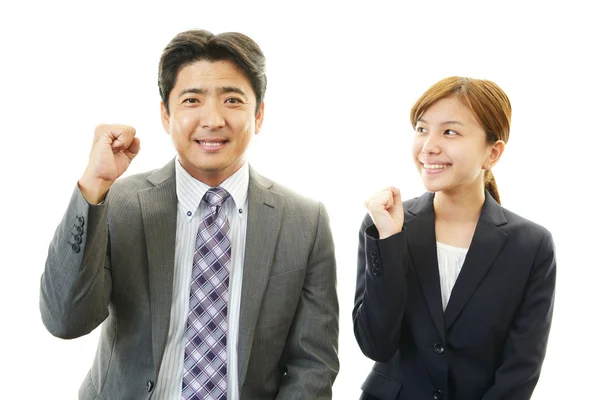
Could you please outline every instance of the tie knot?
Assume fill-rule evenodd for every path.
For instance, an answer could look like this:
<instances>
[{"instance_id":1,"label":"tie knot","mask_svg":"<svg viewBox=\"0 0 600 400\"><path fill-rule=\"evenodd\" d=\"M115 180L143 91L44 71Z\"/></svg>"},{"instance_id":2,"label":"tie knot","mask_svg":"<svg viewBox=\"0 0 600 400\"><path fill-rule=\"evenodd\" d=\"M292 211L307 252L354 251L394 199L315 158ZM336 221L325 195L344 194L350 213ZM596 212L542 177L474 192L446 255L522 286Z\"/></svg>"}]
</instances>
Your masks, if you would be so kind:
<instances>
[{"instance_id":1,"label":"tie knot","mask_svg":"<svg viewBox=\"0 0 600 400\"><path fill-rule=\"evenodd\" d=\"M204 196L204 200L212 207L221 207L222 205L227 199L231 195L227 191L219 186L211 188L206 192Z\"/></svg>"}]
</instances>

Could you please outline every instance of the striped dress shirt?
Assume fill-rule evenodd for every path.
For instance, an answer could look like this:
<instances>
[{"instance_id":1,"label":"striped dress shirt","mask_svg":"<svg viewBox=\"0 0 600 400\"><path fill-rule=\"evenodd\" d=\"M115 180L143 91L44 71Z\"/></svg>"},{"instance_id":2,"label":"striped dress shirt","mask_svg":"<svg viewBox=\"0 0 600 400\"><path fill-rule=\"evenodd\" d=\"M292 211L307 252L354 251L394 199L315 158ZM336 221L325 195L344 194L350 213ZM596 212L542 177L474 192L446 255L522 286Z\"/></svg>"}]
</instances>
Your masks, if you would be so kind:
<instances>
[{"instance_id":1,"label":"striped dress shirt","mask_svg":"<svg viewBox=\"0 0 600 400\"><path fill-rule=\"evenodd\" d=\"M201 201L209 186L191 176L177 161L176 163L177 223L173 291L169 329L166 346L153 397L156 400L182 399L182 386L184 351L186 339L185 328L189 310L189 300L194 248L197 231L201 220L210 211L206 202ZM230 233L232 256L230 267L230 280L228 310L227 348L227 368L228 400L239 400L237 348L240 306L247 221L247 199L249 180L249 167L247 161L241 168L220 185L232 196L225 201L222 208L230 224Z\"/></svg>"}]
</instances>

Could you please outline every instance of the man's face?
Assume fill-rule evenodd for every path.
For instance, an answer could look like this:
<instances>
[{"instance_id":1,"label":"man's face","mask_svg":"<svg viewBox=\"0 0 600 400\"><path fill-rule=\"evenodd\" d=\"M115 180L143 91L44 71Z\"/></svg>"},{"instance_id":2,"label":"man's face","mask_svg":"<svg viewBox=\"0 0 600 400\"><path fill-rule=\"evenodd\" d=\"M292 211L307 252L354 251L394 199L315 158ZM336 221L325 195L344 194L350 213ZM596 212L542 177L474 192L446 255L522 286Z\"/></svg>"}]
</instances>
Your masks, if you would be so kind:
<instances>
[{"instance_id":1,"label":"man's face","mask_svg":"<svg viewBox=\"0 0 600 400\"><path fill-rule=\"evenodd\" d=\"M264 110L264 102L256 115L256 97L248 78L230 61L197 61L182 68L177 76L175 85L169 96L169 114L161 101L161 116L164 129L170 135L178 154L181 165L195 178L211 186L216 186L233 174L244 164L245 154L253 134L258 134L262 125Z\"/></svg>"}]
</instances>

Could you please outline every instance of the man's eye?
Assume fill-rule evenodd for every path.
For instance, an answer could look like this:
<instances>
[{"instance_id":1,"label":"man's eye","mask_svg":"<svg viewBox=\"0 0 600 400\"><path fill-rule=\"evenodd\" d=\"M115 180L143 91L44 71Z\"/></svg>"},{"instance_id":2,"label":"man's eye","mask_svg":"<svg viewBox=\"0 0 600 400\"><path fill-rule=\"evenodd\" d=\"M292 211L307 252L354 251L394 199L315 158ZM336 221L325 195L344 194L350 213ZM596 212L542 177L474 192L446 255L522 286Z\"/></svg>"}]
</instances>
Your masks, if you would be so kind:
<instances>
[{"instance_id":1,"label":"man's eye","mask_svg":"<svg viewBox=\"0 0 600 400\"><path fill-rule=\"evenodd\" d=\"M226 98L226 103L233 104L240 104L243 102L240 99L236 98L228 98L227 100Z\"/></svg>"},{"instance_id":2,"label":"man's eye","mask_svg":"<svg viewBox=\"0 0 600 400\"><path fill-rule=\"evenodd\" d=\"M194 98L188 98L184 100L183 103L186 103L193 104L198 102L198 100Z\"/></svg>"}]
</instances>

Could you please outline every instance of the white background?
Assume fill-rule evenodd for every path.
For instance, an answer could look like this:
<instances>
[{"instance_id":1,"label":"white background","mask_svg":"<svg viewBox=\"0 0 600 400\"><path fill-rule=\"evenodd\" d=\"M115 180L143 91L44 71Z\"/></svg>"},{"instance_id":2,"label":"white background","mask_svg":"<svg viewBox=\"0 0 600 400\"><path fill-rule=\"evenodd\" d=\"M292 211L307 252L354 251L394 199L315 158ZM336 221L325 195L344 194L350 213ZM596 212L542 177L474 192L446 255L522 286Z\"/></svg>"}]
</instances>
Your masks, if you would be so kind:
<instances>
[{"instance_id":1,"label":"white background","mask_svg":"<svg viewBox=\"0 0 600 400\"><path fill-rule=\"evenodd\" d=\"M399 185L405 198L417 196L424 190L408 155L412 133L408 116L412 103L435 81L454 74L494 80L507 92L513 104L513 124L507 149L495 172L504 206L547 227L553 233L558 255L558 277L554 319L546 360L534 399L580 399L595 396L599 369L597 330L599 286L597 183L599 141L598 14L583 2L447 2L415 1L403 6L395 2L284 2L267 4L257 1L227 2L215 1L134 3L84 2L3 2L0 8L0 107L2 191L0 201L2 272L0 284L2 362L0 398L74 399L95 352L98 330L80 339L67 341L53 338L42 325L38 308L39 282L50 239L66 207L72 191L85 166L95 124L122 123L136 127L143 149L126 174L162 167L175 153L160 123L156 70L161 50L176 33L192 28L204 28L215 32L240 31L257 40L267 57L268 83L264 129L253 142L249 159L259 172L306 195L323 201L329 211L336 245L341 328L339 353L342 367L334 387L334 399L355 399L372 364L355 345L351 319L355 281L357 233L364 212L363 201L374 191L389 184Z\"/></svg>"}]
</instances>

